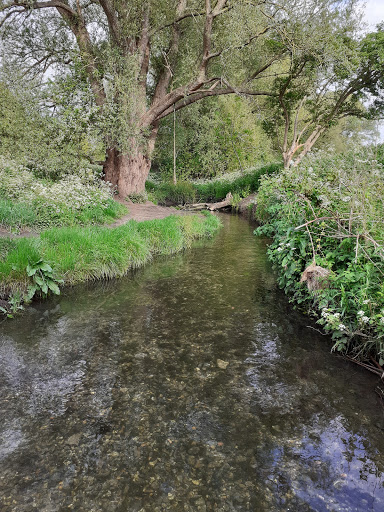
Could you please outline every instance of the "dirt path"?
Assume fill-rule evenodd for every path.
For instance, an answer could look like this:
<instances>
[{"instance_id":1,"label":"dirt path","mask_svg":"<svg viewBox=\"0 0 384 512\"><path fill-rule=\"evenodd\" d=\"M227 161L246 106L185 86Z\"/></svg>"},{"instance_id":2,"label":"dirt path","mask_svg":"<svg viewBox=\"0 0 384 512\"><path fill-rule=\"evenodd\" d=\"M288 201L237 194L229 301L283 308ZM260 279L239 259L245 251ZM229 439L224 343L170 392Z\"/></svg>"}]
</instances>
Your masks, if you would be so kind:
<instances>
[{"instance_id":1,"label":"dirt path","mask_svg":"<svg viewBox=\"0 0 384 512\"><path fill-rule=\"evenodd\" d=\"M175 214L182 215L191 214L191 212L184 211L180 211L172 207L164 207L156 205L149 201L143 204L129 203L123 200L119 200L120 203L125 205L128 209L129 213L118 219L114 223L103 225L102 227L114 228L122 225L131 220L134 220L139 222L148 220L161 219ZM16 234L11 233L4 228L0 228L0 237L14 238L31 237L35 237L39 235L38 232L31 230L23 230Z\"/></svg>"},{"instance_id":2,"label":"dirt path","mask_svg":"<svg viewBox=\"0 0 384 512\"><path fill-rule=\"evenodd\" d=\"M129 203L125 201L120 200L119 202L124 205L128 208L129 212L128 214L118 219L113 223L108 225L110 228L117 227L124 224L130 220L134 220L139 222L149 220L162 219L171 215L182 215L189 214L192 212L181 211L176 209L172 207L165 207L156 205L148 200L146 203L139 204L137 203Z\"/></svg>"}]
</instances>

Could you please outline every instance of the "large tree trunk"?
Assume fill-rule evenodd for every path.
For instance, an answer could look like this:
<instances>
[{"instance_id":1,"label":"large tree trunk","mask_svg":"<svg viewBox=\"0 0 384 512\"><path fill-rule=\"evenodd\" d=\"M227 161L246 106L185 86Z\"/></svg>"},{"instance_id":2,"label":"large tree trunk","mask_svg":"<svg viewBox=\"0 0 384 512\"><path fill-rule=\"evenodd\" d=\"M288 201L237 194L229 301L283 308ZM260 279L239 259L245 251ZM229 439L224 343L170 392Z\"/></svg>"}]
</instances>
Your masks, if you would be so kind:
<instances>
[{"instance_id":1,"label":"large tree trunk","mask_svg":"<svg viewBox=\"0 0 384 512\"><path fill-rule=\"evenodd\" d=\"M126 153L121 153L115 148L111 148L107 149L107 156L103 166L104 180L110 182L116 190L121 198L126 198L129 194L145 193L145 185L151 166L151 156L154 150L156 140L159 127L159 123L155 122L151 127L149 136L142 147L135 146L135 140L131 139L131 150Z\"/></svg>"},{"instance_id":2,"label":"large tree trunk","mask_svg":"<svg viewBox=\"0 0 384 512\"><path fill-rule=\"evenodd\" d=\"M140 151L136 151L132 154L121 154L116 148L111 148L107 150L107 157L103 167L104 179L112 184L116 189L120 197L125 198L130 194L143 193L145 190L145 184L151 165L151 160Z\"/></svg>"}]
</instances>

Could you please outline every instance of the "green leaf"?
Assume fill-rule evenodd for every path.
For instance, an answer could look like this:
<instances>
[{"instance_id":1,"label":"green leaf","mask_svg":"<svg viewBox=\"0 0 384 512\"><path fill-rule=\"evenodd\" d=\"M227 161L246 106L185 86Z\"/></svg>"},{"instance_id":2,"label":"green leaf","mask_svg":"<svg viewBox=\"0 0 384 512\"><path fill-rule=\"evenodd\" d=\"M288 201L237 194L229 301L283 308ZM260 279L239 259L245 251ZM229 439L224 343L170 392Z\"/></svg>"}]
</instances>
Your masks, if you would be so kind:
<instances>
[{"instance_id":1,"label":"green leaf","mask_svg":"<svg viewBox=\"0 0 384 512\"><path fill-rule=\"evenodd\" d=\"M29 301L33 298L35 294L38 289L39 288L35 285L31 285L28 289L27 300Z\"/></svg>"},{"instance_id":2,"label":"green leaf","mask_svg":"<svg viewBox=\"0 0 384 512\"><path fill-rule=\"evenodd\" d=\"M27 274L28 276L32 276L36 273L38 269L35 267L33 267L28 264L27 267Z\"/></svg>"},{"instance_id":3,"label":"green leaf","mask_svg":"<svg viewBox=\"0 0 384 512\"><path fill-rule=\"evenodd\" d=\"M42 292L45 294L49 293L48 292L48 287L46 283L44 282L42 286L41 287Z\"/></svg>"},{"instance_id":4,"label":"green leaf","mask_svg":"<svg viewBox=\"0 0 384 512\"><path fill-rule=\"evenodd\" d=\"M47 263L46 264L45 262L40 265L40 269L44 271L45 272L52 272L53 270L51 266Z\"/></svg>"},{"instance_id":5,"label":"green leaf","mask_svg":"<svg viewBox=\"0 0 384 512\"><path fill-rule=\"evenodd\" d=\"M49 280L48 279L47 284L49 288L54 294L58 295L60 294L60 290L58 286L54 281Z\"/></svg>"},{"instance_id":6,"label":"green leaf","mask_svg":"<svg viewBox=\"0 0 384 512\"><path fill-rule=\"evenodd\" d=\"M41 287L43 286L45 282L43 278L38 275L35 275L34 278L35 283L36 283Z\"/></svg>"}]
</instances>

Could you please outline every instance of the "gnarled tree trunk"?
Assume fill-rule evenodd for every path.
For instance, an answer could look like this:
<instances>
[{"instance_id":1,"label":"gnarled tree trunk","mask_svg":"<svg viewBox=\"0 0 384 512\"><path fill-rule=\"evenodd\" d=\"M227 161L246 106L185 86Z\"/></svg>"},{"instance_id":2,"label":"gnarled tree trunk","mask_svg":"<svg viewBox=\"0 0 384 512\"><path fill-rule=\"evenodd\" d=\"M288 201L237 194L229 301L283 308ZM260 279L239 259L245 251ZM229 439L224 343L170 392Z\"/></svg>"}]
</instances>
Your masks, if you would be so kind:
<instances>
[{"instance_id":1,"label":"gnarled tree trunk","mask_svg":"<svg viewBox=\"0 0 384 512\"><path fill-rule=\"evenodd\" d=\"M145 192L145 185L151 166L151 156L153 153L159 127L159 122L154 122L150 128L150 134L141 147L136 145L134 138L130 141L131 149L124 154L114 147L107 149L107 154L105 162L103 166L104 180L110 182L116 189L120 197L125 198L129 195Z\"/></svg>"},{"instance_id":2,"label":"gnarled tree trunk","mask_svg":"<svg viewBox=\"0 0 384 512\"><path fill-rule=\"evenodd\" d=\"M116 189L120 197L124 198L131 194L138 193L143 193L145 189L145 184L151 165L151 160L140 151L128 154L122 154L115 148L111 148L107 150L107 157L103 167L104 179L112 184Z\"/></svg>"}]
</instances>

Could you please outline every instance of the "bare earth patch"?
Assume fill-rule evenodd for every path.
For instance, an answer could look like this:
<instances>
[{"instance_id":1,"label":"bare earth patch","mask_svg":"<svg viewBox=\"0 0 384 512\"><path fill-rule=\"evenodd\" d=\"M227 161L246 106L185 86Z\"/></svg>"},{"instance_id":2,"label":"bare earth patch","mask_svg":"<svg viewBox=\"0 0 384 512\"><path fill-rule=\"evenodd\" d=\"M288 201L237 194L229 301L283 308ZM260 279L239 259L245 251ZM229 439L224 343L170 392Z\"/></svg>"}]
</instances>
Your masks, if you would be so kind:
<instances>
[{"instance_id":1,"label":"bare earth patch","mask_svg":"<svg viewBox=\"0 0 384 512\"><path fill-rule=\"evenodd\" d=\"M177 210L176 208L171 207L159 206L149 201L142 203L131 203L120 199L119 202L127 207L130 212L113 223L108 225L108 227L117 227L124 224L130 220L134 220L139 222L149 220L162 219L171 215L181 215L190 214L191 212Z\"/></svg>"}]
</instances>

